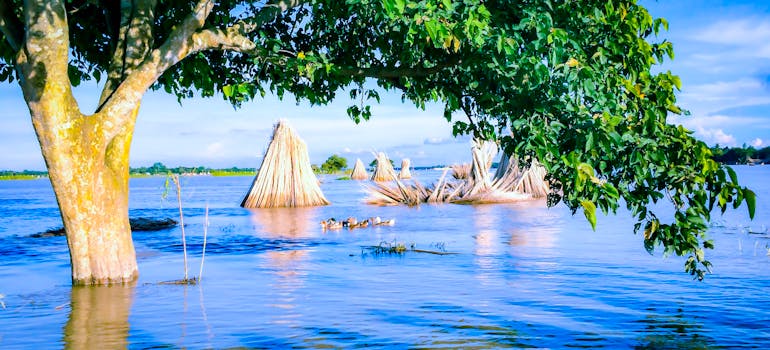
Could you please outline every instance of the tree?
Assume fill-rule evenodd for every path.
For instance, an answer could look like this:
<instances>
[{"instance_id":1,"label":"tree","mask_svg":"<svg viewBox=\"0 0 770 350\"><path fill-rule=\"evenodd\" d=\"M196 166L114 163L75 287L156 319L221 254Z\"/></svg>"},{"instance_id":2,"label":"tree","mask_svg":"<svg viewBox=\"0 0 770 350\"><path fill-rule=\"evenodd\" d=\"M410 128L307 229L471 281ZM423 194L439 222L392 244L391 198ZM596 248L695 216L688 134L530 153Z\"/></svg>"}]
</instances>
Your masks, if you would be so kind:
<instances>
[{"instance_id":1,"label":"tree","mask_svg":"<svg viewBox=\"0 0 770 350\"><path fill-rule=\"evenodd\" d=\"M693 138L689 130L665 123L668 113L683 113L675 101L680 79L669 72L656 73L652 66L673 55L672 44L654 37L668 22L654 18L634 0L531 1L373 0L162 1L12 0L0 2L0 80L18 83L22 89L60 207L70 250L73 284L128 282L138 275L127 215L129 147L142 96L149 89L163 90L180 98L221 95L236 107L269 91L282 98L288 93L313 104L326 104L344 89L357 102L347 110L356 123L370 117L369 101L379 101L379 91L396 90L419 108L434 100L445 104L445 118L454 125L454 132L499 141L509 154L537 158L547 168L552 189L549 204L566 203L574 212L582 208L593 227L596 208L613 213L621 202L639 219L635 230L643 230L647 250L662 245L666 251L689 256L685 269L701 279L709 265L702 250L713 245L704 235L712 207L747 204L753 217L754 192L739 186L734 171L711 160L709 147ZM80 111L71 87L89 79L106 80L96 111ZM665 197L675 206L675 220L663 224L647 205Z\"/></svg>"},{"instance_id":2,"label":"tree","mask_svg":"<svg viewBox=\"0 0 770 350\"><path fill-rule=\"evenodd\" d=\"M330 156L321 166L321 170L327 173L331 173L342 170L347 168L347 161L346 159L335 154Z\"/></svg>"}]
</instances>

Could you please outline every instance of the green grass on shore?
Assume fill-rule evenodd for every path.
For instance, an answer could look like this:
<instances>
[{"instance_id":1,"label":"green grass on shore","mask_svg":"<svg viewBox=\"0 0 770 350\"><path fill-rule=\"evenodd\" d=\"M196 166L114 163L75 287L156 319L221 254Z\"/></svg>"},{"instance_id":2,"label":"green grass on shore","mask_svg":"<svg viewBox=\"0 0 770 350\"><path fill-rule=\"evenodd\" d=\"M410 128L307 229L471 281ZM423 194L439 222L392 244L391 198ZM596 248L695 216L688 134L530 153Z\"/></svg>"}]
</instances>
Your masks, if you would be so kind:
<instances>
[{"instance_id":1,"label":"green grass on shore","mask_svg":"<svg viewBox=\"0 0 770 350\"><path fill-rule=\"evenodd\" d=\"M253 171L235 171L217 170L213 170L209 173L213 176L255 176L257 172Z\"/></svg>"},{"instance_id":2,"label":"green grass on shore","mask_svg":"<svg viewBox=\"0 0 770 350\"><path fill-rule=\"evenodd\" d=\"M0 181L3 180L32 180L46 177L47 176L37 175L13 174L14 175L0 175Z\"/></svg>"}]
</instances>

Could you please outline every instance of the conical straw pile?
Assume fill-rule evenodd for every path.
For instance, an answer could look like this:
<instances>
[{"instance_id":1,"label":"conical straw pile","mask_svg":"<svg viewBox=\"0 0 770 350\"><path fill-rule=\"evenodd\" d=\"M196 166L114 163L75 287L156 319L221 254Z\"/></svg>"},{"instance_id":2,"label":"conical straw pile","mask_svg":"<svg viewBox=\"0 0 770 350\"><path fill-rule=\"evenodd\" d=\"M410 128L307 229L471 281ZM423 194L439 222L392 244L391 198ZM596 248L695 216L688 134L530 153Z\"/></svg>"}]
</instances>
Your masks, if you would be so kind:
<instances>
[{"instance_id":1,"label":"conical straw pile","mask_svg":"<svg viewBox=\"0 0 770 350\"><path fill-rule=\"evenodd\" d=\"M372 181L379 182L391 181L396 179L396 174L391 163L387 156L382 152L378 152L376 159L376 165L375 170L371 178Z\"/></svg>"},{"instance_id":2,"label":"conical straw pile","mask_svg":"<svg viewBox=\"0 0 770 350\"><path fill-rule=\"evenodd\" d=\"M253 182L249 192L240 206L249 208L298 207L324 205L329 204L322 192L317 179L312 170L306 145L299 137L285 120L280 120L275 126L272 138L264 157L258 173Z\"/></svg>"},{"instance_id":3,"label":"conical straw pile","mask_svg":"<svg viewBox=\"0 0 770 350\"><path fill-rule=\"evenodd\" d=\"M368 174L365 169L363 162L358 158L353 168L351 175L351 179L356 180L363 180L367 179L369 175Z\"/></svg>"},{"instance_id":4,"label":"conical straw pile","mask_svg":"<svg viewBox=\"0 0 770 350\"><path fill-rule=\"evenodd\" d=\"M410 179L412 176L410 170L410 159L406 158L402 160L401 169L399 175L399 179Z\"/></svg>"}]
</instances>

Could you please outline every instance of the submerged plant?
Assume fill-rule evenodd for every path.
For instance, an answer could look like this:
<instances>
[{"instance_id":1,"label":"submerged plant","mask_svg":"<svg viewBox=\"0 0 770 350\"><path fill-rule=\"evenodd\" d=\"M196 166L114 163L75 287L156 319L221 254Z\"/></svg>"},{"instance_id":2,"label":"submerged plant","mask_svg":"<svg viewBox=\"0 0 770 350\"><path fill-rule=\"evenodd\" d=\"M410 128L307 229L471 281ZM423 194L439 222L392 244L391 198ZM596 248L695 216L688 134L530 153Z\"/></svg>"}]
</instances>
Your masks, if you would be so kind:
<instances>
[{"instance_id":1,"label":"submerged plant","mask_svg":"<svg viewBox=\"0 0 770 350\"><path fill-rule=\"evenodd\" d=\"M164 191L161 198L166 198L172 183L174 184L177 197L178 208L180 217L179 222L181 231L184 261L184 278L180 280L162 282L159 284L196 284L201 280L205 255L207 233L207 229L209 224L208 217L208 203L206 206L205 212L203 245L202 252L199 276L190 278L188 274L188 265L187 252L186 237L183 218L183 212L181 198L181 186L178 174L170 174L166 179L164 186Z\"/></svg>"},{"instance_id":2,"label":"submerged plant","mask_svg":"<svg viewBox=\"0 0 770 350\"><path fill-rule=\"evenodd\" d=\"M374 256L389 255L402 255L408 252L423 253L439 255L453 255L458 253L448 252L445 251L443 242L440 246L436 243L436 247L440 250L428 250L416 248L416 244L412 242L407 246L405 242L391 241L393 242L381 241L378 245L372 246L366 246L362 247L362 255L370 254Z\"/></svg>"}]
</instances>

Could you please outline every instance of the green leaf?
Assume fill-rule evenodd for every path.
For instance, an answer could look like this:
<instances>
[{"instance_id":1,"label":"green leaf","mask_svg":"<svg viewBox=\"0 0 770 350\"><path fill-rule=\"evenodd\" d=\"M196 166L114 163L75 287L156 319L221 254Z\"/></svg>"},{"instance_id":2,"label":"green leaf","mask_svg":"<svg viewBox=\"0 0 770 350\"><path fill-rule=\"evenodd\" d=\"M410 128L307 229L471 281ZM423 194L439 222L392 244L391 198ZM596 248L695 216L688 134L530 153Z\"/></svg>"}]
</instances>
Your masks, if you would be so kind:
<instances>
[{"instance_id":1,"label":"green leaf","mask_svg":"<svg viewBox=\"0 0 770 350\"><path fill-rule=\"evenodd\" d=\"M755 214L756 206L756 197L755 193L747 188L743 189L745 199L747 204L749 215L751 219L753 219Z\"/></svg>"},{"instance_id":2,"label":"green leaf","mask_svg":"<svg viewBox=\"0 0 770 350\"><path fill-rule=\"evenodd\" d=\"M590 201L586 200L582 200L581 204L583 208L584 215L591 225L593 230L597 229L596 228L596 207L594 203Z\"/></svg>"},{"instance_id":3,"label":"green leaf","mask_svg":"<svg viewBox=\"0 0 770 350\"><path fill-rule=\"evenodd\" d=\"M232 85L226 85L222 87L222 91L225 97L232 97L235 89L234 88Z\"/></svg>"},{"instance_id":4,"label":"green leaf","mask_svg":"<svg viewBox=\"0 0 770 350\"><path fill-rule=\"evenodd\" d=\"M728 166L725 166L732 183L737 185L738 184L738 180L737 175L732 167Z\"/></svg>"},{"instance_id":5,"label":"green leaf","mask_svg":"<svg viewBox=\"0 0 770 350\"><path fill-rule=\"evenodd\" d=\"M609 183L604 183L603 187L605 191L606 195L612 199L618 199L619 197L619 193L616 187L613 185Z\"/></svg>"}]
</instances>

